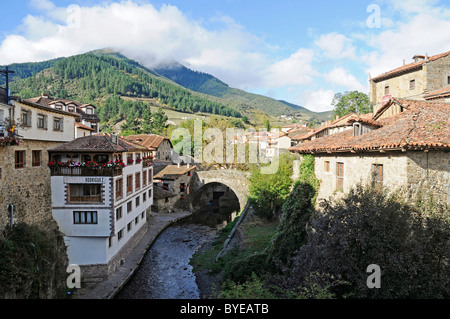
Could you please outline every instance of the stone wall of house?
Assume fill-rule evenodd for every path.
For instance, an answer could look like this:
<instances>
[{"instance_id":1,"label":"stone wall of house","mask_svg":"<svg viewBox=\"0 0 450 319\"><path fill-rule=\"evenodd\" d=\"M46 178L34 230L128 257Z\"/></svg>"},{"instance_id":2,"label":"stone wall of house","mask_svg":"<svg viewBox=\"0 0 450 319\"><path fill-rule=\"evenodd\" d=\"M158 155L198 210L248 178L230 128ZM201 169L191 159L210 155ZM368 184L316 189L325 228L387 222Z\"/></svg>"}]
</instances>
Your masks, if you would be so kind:
<instances>
[{"instance_id":1,"label":"stone wall of house","mask_svg":"<svg viewBox=\"0 0 450 319\"><path fill-rule=\"evenodd\" d=\"M427 73L427 89L429 93L445 87L449 85L448 81L448 77L450 77L450 55L445 57L444 57L437 60L433 61L426 65Z\"/></svg>"},{"instance_id":2,"label":"stone wall of house","mask_svg":"<svg viewBox=\"0 0 450 319\"><path fill-rule=\"evenodd\" d=\"M403 191L411 198L417 195L419 189L426 190L430 190L435 197L441 201L450 203L450 167L449 152L439 151L431 152L415 151L407 152L367 153L362 154L322 155L315 156L315 172L317 177L321 182L318 196L318 200L333 197L337 198L348 192L350 189L358 183L363 183L371 181L373 177L373 164L379 164L383 165L383 186L392 191ZM337 174L336 169L338 161L344 164L344 186L342 191L337 191ZM325 161L329 161L330 172L325 172Z\"/></svg>"},{"instance_id":3,"label":"stone wall of house","mask_svg":"<svg viewBox=\"0 0 450 319\"><path fill-rule=\"evenodd\" d=\"M166 139L161 142L156 151L155 160L159 160L164 161L171 160L171 154L172 148L170 143L169 140Z\"/></svg>"},{"instance_id":4,"label":"stone wall of house","mask_svg":"<svg viewBox=\"0 0 450 319\"><path fill-rule=\"evenodd\" d=\"M50 171L47 165L48 161L48 149L60 144L59 142L51 142L26 140L17 146L0 146L0 168L1 172L0 181L0 227L8 225L10 220L8 208L9 204L14 204L14 223L23 222L30 224L37 224L45 226L53 221L52 214ZM25 168L15 169L15 151L21 151L25 151ZM37 151L41 150L41 165L33 168L32 164L32 151Z\"/></svg>"},{"instance_id":5,"label":"stone wall of house","mask_svg":"<svg viewBox=\"0 0 450 319\"><path fill-rule=\"evenodd\" d=\"M371 91L370 96L372 104L380 106L383 96L387 95L391 95L398 98L421 98L427 87L427 73L426 69L422 69L417 71L412 72L399 76L380 81L376 83L371 80ZM415 84L414 89L410 89L410 81L414 80ZM389 94L385 94L385 87L389 85ZM377 109L373 110L376 111Z\"/></svg>"},{"instance_id":6,"label":"stone wall of house","mask_svg":"<svg viewBox=\"0 0 450 319\"><path fill-rule=\"evenodd\" d=\"M402 152L382 153L377 153L354 154L344 154L334 155L330 154L324 155L316 155L315 160L315 170L316 176L321 182L318 197L318 202L322 199L328 199L331 197L339 197L348 192L358 183L365 183L372 180L374 163L383 165L383 185L393 190L400 188L407 183L407 157ZM343 191L337 190L337 163L344 163L344 168ZM329 161L329 172L325 172L325 161Z\"/></svg>"},{"instance_id":7,"label":"stone wall of house","mask_svg":"<svg viewBox=\"0 0 450 319\"><path fill-rule=\"evenodd\" d=\"M421 152L409 152L406 170L408 182L408 189L411 196L415 195L418 192L430 192L436 200L450 204L450 152L439 151Z\"/></svg>"}]
</instances>

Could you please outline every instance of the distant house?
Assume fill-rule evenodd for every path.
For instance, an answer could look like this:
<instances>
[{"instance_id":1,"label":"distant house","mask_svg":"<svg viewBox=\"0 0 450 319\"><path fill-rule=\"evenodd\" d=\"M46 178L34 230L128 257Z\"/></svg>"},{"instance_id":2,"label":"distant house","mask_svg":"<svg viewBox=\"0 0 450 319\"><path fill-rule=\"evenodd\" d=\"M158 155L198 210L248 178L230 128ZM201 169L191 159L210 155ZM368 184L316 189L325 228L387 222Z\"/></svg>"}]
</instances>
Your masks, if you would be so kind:
<instances>
[{"instance_id":1,"label":"distant house","mask_svg":"<svg viewBox=\"0 0 450 319\"><path fill-rule=\"evenodd\" d=\"M91 104L83 104L74 100L53 98L49 95L44 93L40 96L28 99L26 101L30 102L54 109L63 111L71 113L75 113L79 115L77 119L77 123L75 131L75 136L76 138L99 133L99 124L100 120L95 113L95 106Z\"/></svg>"},{"instance_id":2,"label":"distant house","mask_svg":"<svg viewBox=\"0 0 450 319\"><path fill-rule=\"evenodd\" d=\"M153 191L153 200L152 211L159 213L166 213L171 212L175 209L173 207L179 198L180 197L176 194L170 191L159 186L154 186Z\"/></svg>"},{"instance_id":3,"label":"distant house","mask_svg":"<svg viewBox=\"0 0 450 319\"><path fill-rule=\"evenodd\" d=\"M377 112L373 116L372 120L363 120L353 119L351 128L338 133L321 137L290 148L291 152L302 154L313 154L315 158L315 174L321 181L319 193L319 198L329 198L341 192L346 192L358 182L372 181L377 185L386 187L392 190L401 189L411 196L415 196L421 185L426 190L430 190L439 201L450 203L450 104L398 99L392 98ZM389 116L383 114L394 114Z\"/></svg>"},{"instance_id":4,"label":"distant house","mask_svg":"<svg viewBox=\"0 0 450 319\"><path fill-rule=\"evenodd\" d=\"M49 150L50 161L52 214L64 236L70 263L80 265L82 269L82 279L86 281L109 278L121 261L138 242L146 232L147 215L153 202L153 169L148 150L144 147L106 133L78 138L70 142L59 145Z\"/></svg>"},{"instance_id":5,"label":"distant house","mask_svg":"<svg viewBox=\"0 0 450 319\"><path fill-rule=\"evenodd\" d=\"M142 134L140 135L132 135L124 137L125 139L133 142L134 143L139 144L149 149L153 149L152 153L155 161L165 161L172 162L172 156L173 146L169 138L162 136L154 134Z\"/></svg>"}]
</instances>

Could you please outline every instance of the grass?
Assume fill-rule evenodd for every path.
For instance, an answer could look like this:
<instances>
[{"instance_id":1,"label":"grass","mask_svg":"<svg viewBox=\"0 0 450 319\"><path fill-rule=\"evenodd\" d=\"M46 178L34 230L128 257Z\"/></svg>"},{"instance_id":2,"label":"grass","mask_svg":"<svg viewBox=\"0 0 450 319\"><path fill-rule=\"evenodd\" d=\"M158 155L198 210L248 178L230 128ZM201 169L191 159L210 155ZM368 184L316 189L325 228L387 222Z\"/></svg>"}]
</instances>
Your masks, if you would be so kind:
<instances>
[{"instance_id":1,"label":"grass","mask_svg":"<svg viewBox=\"0 0 450 319\"><path fill-rule=\"evenodd\" d=\"M237 218L223 229L221 233L212 243L209 249L196 253L191 260L194 270L201 269L206 269L212 274L217 274L223 271L232 265L236 260L241 259L256 253L261 252L270 244L277 228L278 223L276 222L258 218L251 215L239 226L243 236L242 241L237 244L227 253L216 262L216 256L222 248L224 243L236 222Z\"/></svg>"}]
</instances>

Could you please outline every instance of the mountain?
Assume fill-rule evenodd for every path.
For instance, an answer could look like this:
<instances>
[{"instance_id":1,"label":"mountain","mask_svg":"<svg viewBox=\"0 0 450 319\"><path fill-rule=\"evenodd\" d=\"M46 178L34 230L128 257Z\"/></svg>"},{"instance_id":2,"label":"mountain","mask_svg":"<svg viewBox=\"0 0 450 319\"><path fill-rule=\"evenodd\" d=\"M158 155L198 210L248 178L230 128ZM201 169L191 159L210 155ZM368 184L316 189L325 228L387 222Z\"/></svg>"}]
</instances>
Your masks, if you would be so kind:
<instances>
[{"instance_id":1,"label":"mountain","mask_svg":"<svg viewBox=\"0 0 450 319\"><path fill-rule=\"evenodd\" d=\"M250 93L234 88L229 87L228 85L212 75L192 70L175 61L164 63L152 68L155 72L175 82L184 87L194 91L226 100L232 103L233 107L238 108L243 105L247 105L253 108L261 110L267 114L274 116L299 114L307 120L313 117L320 120L330 119L331 113L329 112L319 113L313 112L303 107L283 101L277 100L264 96Z\"/></svg>"},{"instance_id":2,"label":"mountain","mask_svg":"<svg viewBox=\"0 0 450 319\"><path fill-rule=\"evenodd\" d=\"M202 112L211 114L235 117L242 117L241 113L225 104L209 99L202 95L187 89L163 77L133 61L117 53L110 52L96 51L61 59L55 62L53 66L26 78L16 80L11 83L11 88L14 93L24 98L37 96L44 92L59 98L70 98L85 103L95 103L100 106L112 106L106 102L115 97L121 96L153 100L156 105L167 106L175 110L190 113ZM103 121L109 121L111 117L117 115L112 111L101 109L99 115ZM120 119L130 116L141 116L143 110L133 106L135 110L134 114L128 112L122 115Z\"/></svg>"},{"instance_id":3,"label":"mountain","mask_svg":"<svg viewBox=\"0 0 450 319\"><path fill-rule=\"evenodd\" d=\"M230 87L222 81L211 75L191 70L179 63L174 61L150 69L114 50L102 49L74 56L35 63L13 64L8 67L16 72L11 85L12 93L27 98L37 96L44 92L59 98L72 98L84 103L96 103L99 107L99 115L102 122L119 121L129 117L142 115L142 105L132 104L132 100L146 101L154 106L161 106L185 113L206 113L240 118L242 114L261 123L268 118L274 121L276 116L298 114L303 120L316 119L322 120L327 119L327 114L315 113L296 105ZM118 96L126 97L126 103L116 97Z\"/></svg>"}]
</instances>

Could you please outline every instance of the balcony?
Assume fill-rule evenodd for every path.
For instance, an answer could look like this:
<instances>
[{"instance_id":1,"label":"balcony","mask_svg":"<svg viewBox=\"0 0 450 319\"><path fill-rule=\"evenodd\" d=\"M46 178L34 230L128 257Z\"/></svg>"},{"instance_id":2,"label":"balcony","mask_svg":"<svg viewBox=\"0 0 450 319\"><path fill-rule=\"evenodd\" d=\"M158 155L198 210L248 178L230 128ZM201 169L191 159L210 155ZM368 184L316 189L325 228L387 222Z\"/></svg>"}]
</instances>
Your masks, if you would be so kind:
<instances>
[{"instance_id":1,"label":"balcony","mask_svg":"<svg viewBox=\"0 0 450 319\"><path fill-rule=\"evenodd\" d=\"M81 164L72 162L50 162L48 166L49 166L51 172L51 176L96 176L111 177L118 176L122 175L123 167L124 167L123 163L112 163L98 164L94 162L89 162L86 164Z\"/></svg>"},{"instance_id":2,"label":"balcony","mask_svg":"<svg viewBox=\"0 0 450 319\"><path fill-rule=\"evenodd\" d=\"M0 146L6 146L19 145L19 141L15 135L15 130L14 126L10 126L8 123L0 121Z\"/></svg>"}]
</instances>

